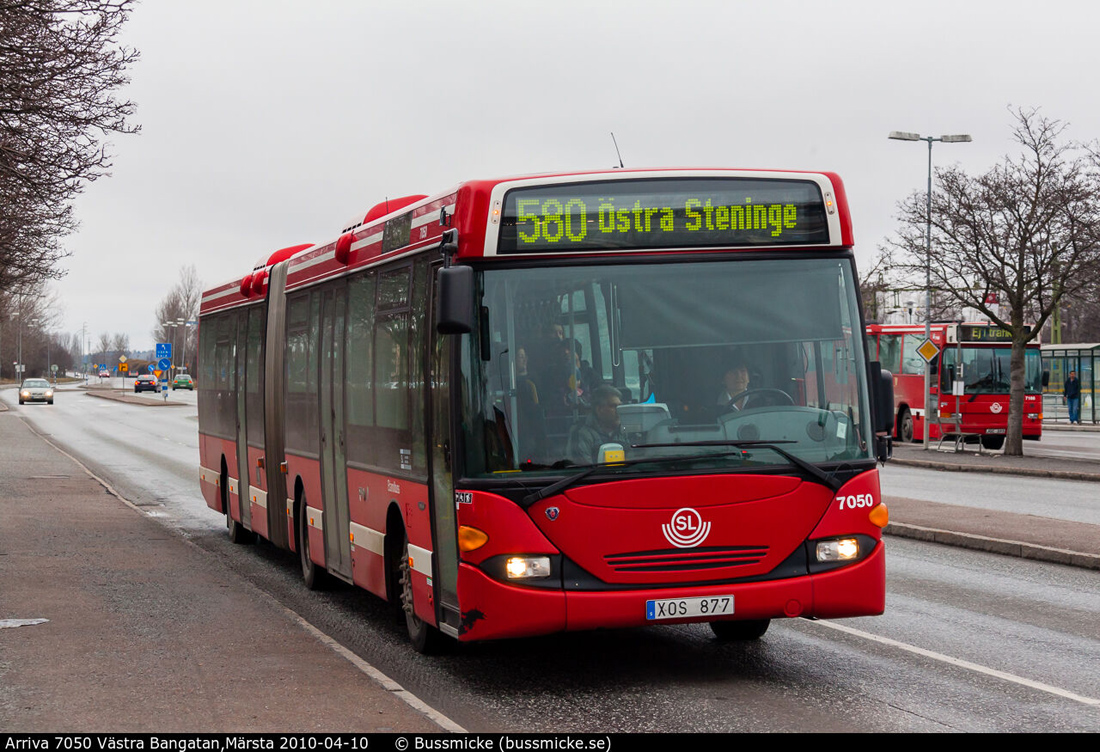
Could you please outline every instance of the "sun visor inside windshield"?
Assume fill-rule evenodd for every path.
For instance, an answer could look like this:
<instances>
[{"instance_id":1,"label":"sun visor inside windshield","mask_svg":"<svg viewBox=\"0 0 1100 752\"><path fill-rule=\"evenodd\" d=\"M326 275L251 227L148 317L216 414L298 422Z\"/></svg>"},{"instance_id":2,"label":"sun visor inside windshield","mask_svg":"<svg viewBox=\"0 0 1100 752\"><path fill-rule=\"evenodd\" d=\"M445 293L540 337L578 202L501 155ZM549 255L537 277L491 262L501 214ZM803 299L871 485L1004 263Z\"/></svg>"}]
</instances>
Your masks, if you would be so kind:
<instances>
[{"instance_id":1,"label":"sun visor inside windshield","mask_svg":"<svg viewBox=\"0 0 1100 752\"><path fill-rule=\"evenodd\" d=\"M616 290L621 316L621 348L628 349L717 345L736 341L746 343L845 339L841 323L841 276L837 261L806 261L808 267L795 268L789 260L783 262L729 263L668 269L668 274L654 275L648 274L620 281ZM827 276L837 281L828 285Z\"/></svg>"}]
</instances>

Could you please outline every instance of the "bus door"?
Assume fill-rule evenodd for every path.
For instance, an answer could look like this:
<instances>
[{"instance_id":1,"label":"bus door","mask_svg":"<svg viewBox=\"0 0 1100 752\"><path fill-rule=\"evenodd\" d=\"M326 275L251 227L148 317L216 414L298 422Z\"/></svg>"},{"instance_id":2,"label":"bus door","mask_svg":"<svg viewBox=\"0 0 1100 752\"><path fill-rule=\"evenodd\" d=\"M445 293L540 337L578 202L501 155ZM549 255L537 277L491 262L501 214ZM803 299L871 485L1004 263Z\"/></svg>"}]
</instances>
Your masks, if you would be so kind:
<instances>
[{"instance_id":1,"label":"bus door","mask_svg":"<svg viewBox=\"0 0 1100 752\"><path fill-rule=\"evenodd\" d=\"M458 558L455 497L452 478L452 466L454 447L452 432L451 392L453 343L458 337L438 334L434 326L436 297L435 292L436 266L430 269L433 294L433 308L428 317L430 408L429 442L430 448L431 499L435 529L433 538L436 551L436 594L442 608L440 623L458 628L461 618L457 594Z\"/></svg>"},{"instance_id":2,"label":"bus door","mask_svg":"<svg viewBox=\"0 0 1100 752\"><path fill-rule=\"evenodd\" d=\"M240 521L247 529L252 530L251 513L249 498L249 474L247 431L247 400L246 375L247 330L248 310L234 313L236 331L234 353L234 364L235 376L233 385L236 408L237 489L240 517Z\"/></svg>"},{"instance_id":3,"label":"bus door","mask_svg":"<svg viewBox=\"0 0 1100 752\"><path fill-rule=\"evenodd\" d=\"M346 464L346 428L344 406L344 336L346 304L346 288L342 285L336 288L323 291L321 305L320 439L323 510L323 532L325 540L325 565L328 571L351 581L351 565Z\"/></svg>"}]
</instances>

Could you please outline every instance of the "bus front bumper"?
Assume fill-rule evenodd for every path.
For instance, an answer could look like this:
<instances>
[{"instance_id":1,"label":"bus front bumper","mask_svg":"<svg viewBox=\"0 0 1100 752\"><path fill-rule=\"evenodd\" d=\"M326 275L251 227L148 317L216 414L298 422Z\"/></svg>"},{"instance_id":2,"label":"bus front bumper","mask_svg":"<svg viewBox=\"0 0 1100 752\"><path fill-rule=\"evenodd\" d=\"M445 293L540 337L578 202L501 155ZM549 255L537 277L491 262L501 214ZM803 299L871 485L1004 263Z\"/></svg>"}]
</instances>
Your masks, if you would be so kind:
<instances>
[{"instance_id":1,"label":"bus front bumper","mask_svg":"<svg viewBox=\"0 0 1100 752\"><path fill-rule=\"evenodd\" d=\"M800 617L819 618L839 618L882 614L885 602L885 547L881 543L862 561L826 572L782 580L683 587L596 591L571 591L517 586L493 579L477 568L467 564L460 565L458 585L462 616L459 640L467 641L520 637L568 631L731 620L746 620ZM685 618L647 618L647 602L702 598L719 598L733 596L733 614L721 616L693 616Z\"/></svg>"}]
</instances>

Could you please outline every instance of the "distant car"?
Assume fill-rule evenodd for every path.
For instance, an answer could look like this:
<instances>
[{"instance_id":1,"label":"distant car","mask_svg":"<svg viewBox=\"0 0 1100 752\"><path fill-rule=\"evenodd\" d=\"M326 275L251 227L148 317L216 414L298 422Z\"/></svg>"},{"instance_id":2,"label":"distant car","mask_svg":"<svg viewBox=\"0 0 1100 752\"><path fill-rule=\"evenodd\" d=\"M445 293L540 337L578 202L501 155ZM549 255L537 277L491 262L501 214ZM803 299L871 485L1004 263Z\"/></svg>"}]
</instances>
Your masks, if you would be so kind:
<instances>
[{"instance_id":1,"label":"distant car","mask_svg":"<svg viewBox=\"0 0 1100 752\"><path fill-rule=\"evenodd\" d=\"M135 394L144 391L151 391L155 392L159 391L158 383L155 375L139 375L134 386Z\"/></svg>"},{"instance_id":2,"label":"distant car","mask_svg":"<svg viewBox=\"0 0 1100 752\"><path fill-rule=\"evenodd\" d=\"M19 399L19 404L22 405L28 402L45 402L52 405L54 401L54 396L53 389L47 379L35 378L23 380L20 388Z\"/></svg>"},{"instance_id":3,"label":"distant car","mask_svg":"<svg viewBox=\"0 0 1100 752\"><path fill-rule=\"evenodd\" d=\"M192 377L188 374L179 374L174 379L171 386L172 390L183 389L194 390L194 383Z\"/></svg>"},{"instance_id":4,"label":"distant car","mask_svg":"<svg viewBox=\"0 0 1100 752\"><path fill-rule=\"evenodd\" d=\"M110 377L110 373L106 370L101 370L99 373L99 377L102 378L108 378Z\"/></svg>"}]
</instances>

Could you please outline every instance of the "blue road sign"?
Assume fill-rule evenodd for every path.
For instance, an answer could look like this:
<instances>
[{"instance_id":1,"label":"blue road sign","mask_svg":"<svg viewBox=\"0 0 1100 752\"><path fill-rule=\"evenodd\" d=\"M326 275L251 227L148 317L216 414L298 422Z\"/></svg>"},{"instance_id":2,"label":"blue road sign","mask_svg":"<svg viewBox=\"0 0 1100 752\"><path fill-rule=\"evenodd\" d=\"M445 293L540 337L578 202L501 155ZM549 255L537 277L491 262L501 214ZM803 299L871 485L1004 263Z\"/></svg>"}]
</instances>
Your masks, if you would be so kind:
<instances>
[{"instance_id":1,"label":"blue road sign","mask_svg":"<svg viewBox=\"0 0 1100 752\"><path fill-rule=\"evenodd\" d=\"M156 357L159 359L172 357L172 343L156 343Z\"/></svg>"},{"instance_id":2,"label":"blue road sign","mask_svg":"<svg viewBox=\"0 0 1100 752\"><path fill-rule=\"evenodd\" d=\"M168 371L171 365L171 361L168 357L159 359L157 365L157 369L164 371Z\"/></svg>"},{"instance_id":3,"label":"blue road sign","mask_svg":"<svg viewBox=\"0 0 1100 752\"><path fill-rule=\"evenodd\" d=\"M157 370L156 365L152 364L148 364L148 369L149 373L153 373Z\"/></svg>"}]
</instances>

